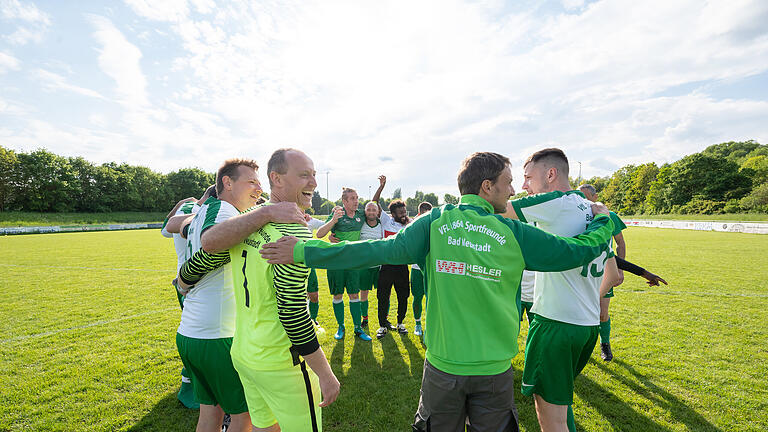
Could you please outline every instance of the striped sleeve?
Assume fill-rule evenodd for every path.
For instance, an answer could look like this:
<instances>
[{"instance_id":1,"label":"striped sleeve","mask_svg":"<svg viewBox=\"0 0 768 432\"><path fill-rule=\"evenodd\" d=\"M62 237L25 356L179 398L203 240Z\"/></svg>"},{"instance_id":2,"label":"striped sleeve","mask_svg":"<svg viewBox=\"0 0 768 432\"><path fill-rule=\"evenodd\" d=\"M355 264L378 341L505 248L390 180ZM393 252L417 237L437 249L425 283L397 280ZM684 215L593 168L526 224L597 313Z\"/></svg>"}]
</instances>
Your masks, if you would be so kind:
<instances>
[{"instance_id":1,"label":"striped sleeve","mask_svg":"<svg viewBox=\"0 0 768 432\"><path fill-rule=\"evenodd\" d=\"M201 249L185 262L179 271L179 277L186 285L193 285L200 281L205 275L230 262L230 256L228 251L214 254L208 253Z\"/></svg>"},{"instance_id":2,"label":"striped sleeve","mask_svg":"<svg viewBox=\"0 0 768 432\"><path fill-rule=\"evenodd\" d=\"M310 270L304 264L290 264L288 265L274 265L274 272L273 283L275 288L278 317L289 339L300 355L307 355L313 353L320 347L313 324L310 318L307 307L306 284ZM311 239L312 235L305 226L291 224L274 224L275 228L283 235L290 235L305 239Z\"/></svg>"}]
</instances>

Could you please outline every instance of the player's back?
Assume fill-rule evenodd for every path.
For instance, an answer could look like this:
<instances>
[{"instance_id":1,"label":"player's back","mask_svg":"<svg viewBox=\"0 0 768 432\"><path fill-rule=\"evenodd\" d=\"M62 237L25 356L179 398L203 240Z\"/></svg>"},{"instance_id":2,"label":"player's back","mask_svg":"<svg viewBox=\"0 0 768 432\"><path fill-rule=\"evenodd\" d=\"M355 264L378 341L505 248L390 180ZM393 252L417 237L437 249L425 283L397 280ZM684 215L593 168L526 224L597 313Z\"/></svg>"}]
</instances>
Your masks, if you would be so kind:
<instances>
[{"instance_id":1,"label":"player's back","mask_svg":"<svg viewBox=\"0 0 768 432\"><path fill-rule=\"evenodd\" d=\"M533 313L550 319L577 325L591 326L599 324L599 288L604 270L604 265L611 252L605 252L586 266L572 269L562 272L537 272L534 292ZM536 222L537 226L545 231L561 236L570 237L583 233L594 217L591 208L591 203L580 192L574 191L564 192L556 191L522 198L512 202L518 217L525 222Z\"/></svg>"},{"instance_id":2,"label":"player's back","mask_svg":"<svg viewBox=\"0 0 768 432\"><path fill-rule=\"evenodd\" d=\"M222 266L206 274L190 291L185 298L179 329L179 333L185 336L201 339L213 339L230 337L234 335L235 318L234 320L235 306L232 279L231 264L228 262ZM190 224L187 239L187 259L202 248L201 237L203 231L211 226L239 213L236 208L227 202L210 197L201 207Z\"/></svg>"}]
</instances>

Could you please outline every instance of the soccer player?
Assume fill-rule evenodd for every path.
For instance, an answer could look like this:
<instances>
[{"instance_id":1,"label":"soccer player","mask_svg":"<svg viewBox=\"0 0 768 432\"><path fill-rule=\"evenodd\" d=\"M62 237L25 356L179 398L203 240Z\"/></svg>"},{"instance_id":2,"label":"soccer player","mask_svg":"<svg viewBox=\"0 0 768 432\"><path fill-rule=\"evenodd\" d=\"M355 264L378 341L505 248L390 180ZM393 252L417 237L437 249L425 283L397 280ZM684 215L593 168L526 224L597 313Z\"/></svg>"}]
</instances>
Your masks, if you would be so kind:
<instances>
[{"instance_id":1,"label":"soccer player","mask_svg":"<svg viewBox=\"0 0 768 432\"><path fill-rule=\"evenodd\" d=\"M423 273L417 264L412 264L410 276L411 292L413 296L412 305L414 320L415 320L414 333L417 336L423 336L423 331L421 323L422 309L422 300L425 295ZM423 202L419 204L417 217L429 212L432 210L432 204L428 202Z\"/></svg>"},{"instance_id":2,"label":"soccer player","mask_svg":"<svg viewBox=\"0 0 768 432\"><path fill-rule=\"evenodd\" d=\"M600 297L601 284L614 286L619 277L613 253L608 249L590 263L557 273L540 273L536 275L532 312L534 318L529 330L525 351L525 364L522 383L522 394L534 396L537 415L542 431L562 431L575 429L572 411L573 389L574 379L585 366L595 346L599 327ZM561 236L572 236L582 232L594 217L591 206L581 192L571 190L568 178L568 161L562 150L550 148L537 151L525 161L523 188L530 196L511 201L511 209L504 216L524 222L535 222L542 230Z\"/></svg>"},{"instance_id":3,"label":"soccer player","mask_svg":"<svg viewBox=\"0 0 768 432\"><path fill-rule=\"evenodd\" d=\"M199 200L195 198L187 198L179 201L169 213L165 220L160 234L167 238L173 238L175 250L177 255L177 260L176 275L186 259L187 245L187 241L178 233L172 233L166 230L166 225L169 219L174 216L195 214L212 193L215 198L215 184L207 189ZM195 400L193 392L193 387L190 376L183 367L181 373L181 385L177 397L184 406L191 409L199 409L199 403ZM174 289L182 311L184 298L178 290Z\"/></svg>"},{"instance_id":4,"label":"soccer player","mask_svg":"<svg viewBox=\"0 0 768 432\"><path fill-rule=\"evenodd\" d=\"M403 322L407 312L408 298L410 294L408 266L404 264L398 265L385 263L380 268L377 292L379 328L375 336L380 339L386 335L389 330L396 330L402 334L407 334L407 330ZM389 205L390 215L380 209L380 216L385 238L396 234L406 226L409 220L405 203L399 199L395 199ZM387 316L390 306L391 291L394 286L398 303L397 312L397 327L392 325ZM386 184L386 175L379 176L380 185L372 199L377 205L381 194Z\"/></svg>"},{"instance_id":5,"label":"soccer player","mask_svg":"<svg viewBox=\"0 0 768 432\"><path fill-rule=\"evenodd\" d=\"M346 289L349 300L349 309L353 322L355 335L366 342L371 340L362 327L362 314L359 295L360 270L341 269L326 272L330 291L333 297L332 303L334 312L339 328L333 337L338 340L343 339L345 335L343 294ZM355 241L360 239L360 231L365 220L365 213L358 209L359 204L357 192L351 188L343 188L342 195L343 208L335 208L332 214L327 219L325 224L317 230L317 237L321 238L331 232L341 241Z\"/></svg>"},{"instance_id":6,"label":"soccer player","mask_svg":"<svg viewBox=\"0 0 768 432\"><path fill-rule=\"evenodd\" d=\"M470 424L469 430L518 430L511 360L517 354L519 328L518 303L520 277L524 268L536 271L559 271L588 264L607 249L612 227L605 206L594 204L593 211L597 214L585 233L573 238L560 238L525 224L499 217L513 191L509 159L501 155L486 152L472 154L463 162L458 176L459 190L462 195L458 206L446 205L418 218L395 236L380 240L332 244L315 240L304 242L288 236L262 247L261 254L272 263L303 263L316 268L363 268L382 263L399 264L418 263L424 273L429 317L425 326L426 355L419 406L413 426L414 430L453 431L464 430L466 418Z\"/></svg>"},{"instance_id":7,"label":"soccer player","mask_svg":"<svg viewBox=\"0 0 768 432\"><path fill-rule=\"evenodd\" d=\"M193 376L195 398L201 403L197 431L220 431L225 412L231 415L230 431L250 431L251 424L242 384L229 356L235 329L235 301L232 286L232 273L228 255L210 256L210 261L218 261L219 267L198 277L187 261L181 268L179 274L183 287L192 286L185 298L181 319L176 338L178 350L185 367ZM219 199L209 198L201 207L190 223L187 234L189 258L202 250L201 235L212 226L238 214L252 206L262 190L256 174L258 167L255 161L244 159L229 159L218 169L216 190Z\"/></svg>"},{"instance_id":8,"label":"soccer player","mask_svg":"<svg viewBox=\"0 0 768 432\"><path fill-rule=\"evenodd\" d=\"M362 225L360 233L360 240L375 240L384 238L384 231L379 219L380 212L380 208L376 202L371 201L366 204L364 209L365 219L365 224ZM360 270L360 289L362 324L364 327L368 325L368 296L370 290L377 288L380 266L374 266L367 269Z\"/></svg>"},{"instance_id":9,"label":"soccer player","mask_svg":"<svg viewBox=\"0 0 768 432\"><path fill-rule=\"evenodd\" d=\"M299 432L322 430L321 407L331 404L339 393L339 383L330 366L320 345L306 306L306 285L310 269L303 265L270 265L257 253L262 244L287 236L295 236L304 240L312 239L312 232L303 224L278 224L270 223L253 233L239 245L230 249L236 301L236 329L231 351L232 360L243 384L250 414L255 430L266 431ZM270 203L293 202L303 209L309 208L316 184L314 164L303 152L293 149L278 149L270 158L267 169L270 183Z\"/></svg>"}]
</instances>

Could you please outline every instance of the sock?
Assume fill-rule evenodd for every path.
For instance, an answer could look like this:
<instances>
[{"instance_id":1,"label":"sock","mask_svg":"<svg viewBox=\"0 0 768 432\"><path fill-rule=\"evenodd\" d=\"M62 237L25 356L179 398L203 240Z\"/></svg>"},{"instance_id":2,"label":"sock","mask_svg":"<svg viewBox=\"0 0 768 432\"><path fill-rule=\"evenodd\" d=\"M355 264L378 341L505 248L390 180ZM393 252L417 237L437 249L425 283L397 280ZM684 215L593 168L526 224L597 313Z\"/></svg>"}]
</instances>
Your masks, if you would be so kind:
<instances>
[{"instance_id":1,"label":"sock","mask_svg":"<svg viewBox=\"0 0 768 432\"><path fill-rule=\"evenodd\" d=\"M360 303L361 314L363 318L368 319L368 304L369 306L368 300L361 300Z\"/></svg>"},{"instance_id":2,"label":"sock","mask_svg":"<svg viewBox=\"0 0 768 432\"><path fill-rule=\"evenodd\" d=\"M316 321L319 309L319 302L314 302L310 301L309 304L309 310L311 319Z\"/></svg>"},{"instance_id":3,"label":"sock","mask_svg":"<svg viewBox=\"0 0 768 432\"><path fill-rule=\"evenodd\" d=\"M339 300L333 299L333 306L334 314L336 318L337 322L340 327L344 327L344 305L343 300Z\"/></svg>"},{"instance_id":4,"label":"sock","mask_svg":"<svg viewBox=\"0 0 768 432\"><path fill-rule=\"evenodd\" d=\"M352 317L353 323L355 328L359 328L361 325L361 307L359 299L350 299L349 302L349 307L350 313Z\"/></svg>"},{"instance_id":5,"label":"sock","mask_svg":"<svg viewBox=\"0 0 768 432\"><path fill-rule=\"evenodd\" d=\"M412 305L414 318L417 322L420 320L422 312L422 298L423 297L419 296L420 297L414 296Z\"/></svg>"},{"instance_id":6,"label":"sock","mask_svg":"<svg viewBox=\"0 0 768 432\"><path fill-rule=\"evenodd\" d=\"M573 412L572 405L568 405L567 416L567 424L569 432L576 432L575 418Z\"/></svg>"},{"instance_id":7,"label":"sock","mask_svg":"<svg viewBox=\"0 0 768 432\"><path fill-rule=\"evenodd\" d=\"M610 336L611 322L610 317L608 320L604 322L600 322L600 329L599 331L600 335L601 343L609 343Z\"/></svg>"}]
</instances>

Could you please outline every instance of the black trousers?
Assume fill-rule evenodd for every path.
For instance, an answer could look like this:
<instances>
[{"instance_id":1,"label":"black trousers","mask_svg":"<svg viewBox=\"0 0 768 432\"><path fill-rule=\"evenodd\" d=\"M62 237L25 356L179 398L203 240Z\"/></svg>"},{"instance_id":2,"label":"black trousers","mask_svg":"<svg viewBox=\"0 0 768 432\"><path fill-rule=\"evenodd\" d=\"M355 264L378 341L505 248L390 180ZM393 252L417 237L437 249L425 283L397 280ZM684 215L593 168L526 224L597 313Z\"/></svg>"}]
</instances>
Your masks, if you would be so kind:
<instances>
[{"instance_id":1,"label":"black trousers","mask_svg":"<svg viewBox=\"0 0 768 432\"><path fill-rule=\"evenodd\" d=\"M389 302L392 286L394 286L398 302L397 313L397 322L402 323L406 315L408 303L408 298L410 295L409 274L407 265L382 265L379 274L377 293L378 307L378 318L380 327L387 327L387 315L389 311Z\"/></svg>"}]
</instances>

